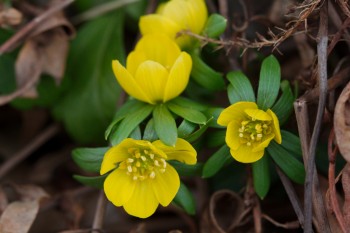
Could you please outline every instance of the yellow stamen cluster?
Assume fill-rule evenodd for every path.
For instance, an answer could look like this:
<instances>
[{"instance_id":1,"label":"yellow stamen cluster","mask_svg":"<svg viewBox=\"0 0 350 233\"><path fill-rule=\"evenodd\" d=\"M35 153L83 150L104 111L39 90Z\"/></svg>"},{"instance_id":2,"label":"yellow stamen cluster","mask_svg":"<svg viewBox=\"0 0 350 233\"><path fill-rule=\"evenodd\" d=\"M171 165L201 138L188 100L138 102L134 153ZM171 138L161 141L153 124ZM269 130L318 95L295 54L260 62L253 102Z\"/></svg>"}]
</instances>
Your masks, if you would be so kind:
<instances>
[{"instance_id":1,"label":"yellow stamen cluster","mask_svg":"<svg viewBox=\"0 0 350 233\"><path fill-rule=\"evenodd\" d=\"M246 144L247 146L251 146L252 144L256 142L260 142L263 138L265 136L271 133L272 130L270 124L272 122L266 121L257 120L254 118L249 119L251 120L245 120L241 121L241 126L238 130L239 136L241 140L241 144Z\"/></svg>"},{"instance_id":2,"label":"yellow stamen cluster","mask_svg":"<svg viewBox=\"0 0 350 233\"><path fill-rule=\"evenodd\" d=\"M164 173L166 169L167 165L166 160L152 151L145 149L133 148L129 148L128 152L131 156L125 161L126 173L131 176L133 180L137 180L154 179L156 176L156 172Z\"/></svg>"}]
</instances>

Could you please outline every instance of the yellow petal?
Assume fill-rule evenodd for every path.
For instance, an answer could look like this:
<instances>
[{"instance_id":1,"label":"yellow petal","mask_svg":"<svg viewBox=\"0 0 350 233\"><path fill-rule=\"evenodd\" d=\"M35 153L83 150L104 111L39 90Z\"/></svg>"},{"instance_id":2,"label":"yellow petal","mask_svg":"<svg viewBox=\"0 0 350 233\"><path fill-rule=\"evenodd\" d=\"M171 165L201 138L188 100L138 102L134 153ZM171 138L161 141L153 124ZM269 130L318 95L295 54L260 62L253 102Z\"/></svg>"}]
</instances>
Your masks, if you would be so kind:
<instances>
[{"instance_id":1,"label":"yellow petal","mask_svg":"<svg viewBox=\"0 0 350 233\"><path fill-rule=\"evenodd\" d=\"M186 29L198 34L202 31L207 19L207 12L205 4L203 0L193 0L189 1L181 0L174 0L169 2L163 7L162 11L162 15L167 17L171 19L177 23L182 29Z\"/></svg>"},{"instance_id":2,"label":"yellow petal","mask_svg":"<svg viewBox=\"0 0 350 233\"><path fill-rule=\"evenodd\" d=\"M282 139L280 130L279 121L277 117L274 112L269 109L268 108L267 112L272 118L274 129L275 138L274 139L277 143L281 144L282 143Z\"/></svg>"},{"instance_id":3,"label":"yellow petal","mask_svg":"<svg viewBox=\"0 0 350 233\"><path fill-rule=\"evenodd\" d=\"M130 215L135 216L141 218L146 218L150 216L155 212L157 207L158 207L159 203L154 193L151 182L153 180L147 179L146 180L140 181L135 181L136 185L134 191L129 199L123 206L126 212Z\"/></svg>"},{"instance_id":4,"label":"yellow petal","mask_svg":"<svg viewBox=\"0 0 350 233\"><path fill-rule=\"evenodd\" d=\"M138 68L136 72L135 79L138 84L147 96L151 103L155 103L162 102L163 100L165 88L168 78L168 73L166 69L160 64L156 62L148 60L142 63Z\"/></svg>"},{"instance_id":5,"label":"yellow petal","mask_svg":"<svg viewBox=\"0 0 350 233\"><path fill-rule=\"evenodd\" d=\"M241 145L237 150L230 150L230 152L233 158L238 161L244 163L252 163L258 161L264 154L264 150L255 152L252 151L252 146Z\"/></svg>"},{"instance_id":6,"label":"yellow petal","mask_svg":"<svg viewBox=\"0 0 350 233\"><path fill-rule=\"evenodd\" d=\"M267 121L271 121L272 119L272 117L264 111L259 109L246 109L245 112L247 115L254 119L258 120Z\"/></svg>"},{"instance_id":7,"label":"yellow petal","mask_svg":"<svg viewBox=\"0 0 350 233\"><path fill-rule=\"evenodd\" d=\"M173 66L170 71L168 81L165 88L164 98L164 102L165 102L178 96L184 91L188 83L190 76L192 65L192 60L190 56L185 52L182 52L181 54L175 62Z\"/></svg>"},{"instance_id":8,"label":"yellow petal","mask_svg":"<svg viewBox=\"0 0 350 233\"><path fill-rule=\"evenodd\" d=\"M131 52L130 52L127 58L127 60L126 64L127 64L126 68L133 77L135 76L136 71L140 64L147 60L147 59L146 55L143 52L133 51Z\"/></svg>"},{"instance_id":9,"label":"yellow petal","mask_svg":"<svg viewBox=\"0 0 350 233\"><path fill-rule=\"evenodd\" d=\"M240 142L239 133L238 131L241 125L234 121L228 124L226 134L225 140L227 145L229 146L231 150L237 150L241 144Z\"/></svg>"},{"instance_id":10,"label":"yellow petal","mask_svg":"<svg viewBox=\"0 0 350 233\"><path fill-rule=\"evenodd\" d=\"M268 136L263 138L261 143L257 144L254 144L253 150L251 151L255 152L263 150L268 146L270 142L275 136L275 134L271 133L273 134L268 135Z\"/></svg>"},{"instance_id":11,"label":"yellow petal","mask_svg":"<svg viewBox=\"0 0 350 233\"><path fill-rule=\"evenodd\" d=\"M131 178L131 177L126 174L126 170L122 169L117 169L114 171L110 173L107 177L104 183L104 190L107 197L109 201L111 201L114 205L119 206L121 206L125 204L129 199L134 191L136 182L134 182Z\"/></svg>"},{"instance_id":12,"label":"yellow petal","mask_svg":"<svg viewBox=\"0 0 350 233\"><path fill-rule=\"evenodd\" d=\"M244 120L246 119L246 115L245 110L248 109L257 109L257 107L256 103L252 102L239 102L235 103L230 106L222 111L218 118L217 122L219 125L226 126L232 121L238 122L239 125L243 119Z\"/></svg>"},{"instance_id":13,"label":"yellow petal","mask_svg":"<svg viewBox=\"0 0 350 233\"><path fill-rule=\"evenodd\" d=\"M156 14L148 14L150 15L140 16L139 27L142 35L152 34L153 33L158 33L160 32L166 34L169 38L174 39L175 39L176 35L176 33L180 31L181 27L174 22L174 21L167 17L162 15Z\"/></svg>"},{"instance_id":14,"label":"yellow petal","mask_svg":"<svg viewBox=\"0 0 350 233\"><path fill-rule=\"evenodd\" d=\"M176 142L175 147L165 145L159 140L155 141L152 143L155 147L164 152L167 156L167 160L175 160L188 164L195 164L197 161L197 154L196 150L192 147L192 145L185 140L178 138Z\"/></svg>"},{"instance_id":15,"label":"yellow petal","mask_svg":"<svg viewBox=\"0 0 350 233\"><path fill-rule=\"evenodd\" d=\"M174 198L178 191L180 184L180 179L177 171L170 165L168 163L166 169L164 173L156 172L156 177L152 180L152 184L153 190L160 204L167 207Z\"/></svg>"},{"instance_id":16,"label":"yellow petal","mask_svg":"<svg viewBox=\"0 0 350 233\"><path fill-rule=\"evenodd\" d=\"M131 96L135 98L144 102L152 103L151 101L135 80L133 76L121 65L119 61L115 60L113 60L112 65L113 71L115 75L117 80L122 88Z\"/></svg>"},{"instance_id":17,"label":"yellow petal","mask_svg":"<svg viewBox=\"0 0 350 233\"><path fill-rule=\"evenodd\" d=\"M135 51L139 53L144 53L147 60L151 60L161 64L163 66L169 70L171 68L178 57L180 55L181 51L178 45L171 39L163 33L151 33L153 34L148 34L142 37L135 47Z\"/></svg>"},{"instance_id":18,"label":"yellow petal","mask_svg":"<svg viewBox=\"0 0 350 233\"><path fill-rule=\"evenodd\" d=\"M129 157L129 155L127 151L119 144L110 148L105 154L101 165L100 174L102 175L110 171L111 170L116 168L116 164L125 160Z\"/></svg>"}]
</instances>

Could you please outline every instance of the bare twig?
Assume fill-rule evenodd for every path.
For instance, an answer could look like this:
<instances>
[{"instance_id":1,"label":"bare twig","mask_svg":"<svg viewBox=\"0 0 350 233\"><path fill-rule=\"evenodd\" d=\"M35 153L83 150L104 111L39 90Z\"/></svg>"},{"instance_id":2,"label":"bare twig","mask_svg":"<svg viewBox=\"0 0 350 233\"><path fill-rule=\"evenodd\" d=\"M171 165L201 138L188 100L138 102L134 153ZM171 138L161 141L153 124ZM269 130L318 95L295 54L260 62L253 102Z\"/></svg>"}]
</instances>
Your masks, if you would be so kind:
<instances>
[{"instance_id":1,"label":"bare twig","mask_svg":"<svg viewBox=\"0 0 350 233\"><path fill-rule=\"evenodd\" d=\"M93 233L97 232L98 229L102 229L106 206L107 204L107 200L103 191L101 190L99 193L98 200L95 213L94 219L92 227L94 230L91 232Z\"/></svg>"},{"instance_id":2,"label":"bare twig","mask_svg":"<svg viewBox=\"0 0 350 233\"><path fill-rule=\"evenodd\" d=\"M329 166L328 173L329 193L329 198L331 207L340 226L340 227L344 233L346 233L346 229L344 219L339 207L335 186L335 165L336 155L338 151L338 147L336 145L334 149L333 148L333 143L335 139L334 131L334 127L330 133L328 141L328 148Z\"/></svg>"},{"instance_id":3,"label":"bare twig","mask_svg":"<svg viewBox=\"0 0 350 233\"><path fill-rule=\"evenodd\" d=\"M9 159L4 163L2 165L0 168L0 179L2 179L4 175L8 173L11 169L17 165L26 158L34 151L51 138L59 131L59 126L55 124L56 125L52 125L46 129L32 141L26 146L21 150L15 154Z\"/></svg>"},{"instance_id":4,"label":"bare twig","mask_svg":"<svg viewBox=\"0 0 350 233\"><path fill-rule=\"evenodd\" d=\"M276 168L277 173L279 176L286 192L289 198L295 212L298 218L299 223L303 228L304 224L304 216L302 211L302 207L299 199L298 198L294 188L291 182L286 175L282 172L278 166L275 166Z\"/></svg>"},{"instance_id":5,"label":"bare twig","mask_svg":"<svg viewBox=\"0 0 350 233\"><path fill-rule=\"evenodd\" d=\"M261 216L268 221L275 225L275 226L280 227L286 229L296 229L300 227L298 226L300 226L298 221L296 221L285 223L283 224L278 222L267 215L266 214L262 214Z\"/></svg>"},{"instance_id":6,"label":"bare twig","mask_svg":"<svg viewBox=\"0 0 350 233\"><path fill-rule=\"evenodd\" d=\"M14 35L2 45L1 44L0 51L0 56L4 53L9 51L11 49L19 42L24 38L36 27L49 17L55 13L61 10L76 0L65 0L60 2L60 3L53 6L35 18L25 26L22 28Z\"/></svg>"},{"instance_id":7,"label":"bare twig","mask_svg":"<svg viewBox=\"0 0 350 233\"><path fill-rule=\"evenodd\" d=\"M79 24L85 21L90 20L97 17L115 10L124 6L133 3L141 1L139 0L116 0L118 1L113 1L102 4L95 7L87 11L82 13L83 14L78 15L73 18L72 19L73 24Z\"/></svg>"},{"instance_id":8,"label":"bare twig","mask_svg":"<svg viewBox=\"0 0 350 233\"><path fill-rule=\"evenodd\" d=\"M317 113L316 120L314 126L313 131L310 142L309 150L309 154L307 164L306 179L305 184L304 205L305 219L304 232L308 233L312 232L312 202L314 182L315 162L315 154L323 116L327 93L327 55L328 33L328 8L327 1L324 0L320 15L320 23L318 35L319 40L317 44L318 62L319 92L320 91ZM322 229L322 232L330 232L329 225L325 224L328 229ZM322 222L326 224L327 218L320 220L325 222Z\"/></svg>"}]
</instances>

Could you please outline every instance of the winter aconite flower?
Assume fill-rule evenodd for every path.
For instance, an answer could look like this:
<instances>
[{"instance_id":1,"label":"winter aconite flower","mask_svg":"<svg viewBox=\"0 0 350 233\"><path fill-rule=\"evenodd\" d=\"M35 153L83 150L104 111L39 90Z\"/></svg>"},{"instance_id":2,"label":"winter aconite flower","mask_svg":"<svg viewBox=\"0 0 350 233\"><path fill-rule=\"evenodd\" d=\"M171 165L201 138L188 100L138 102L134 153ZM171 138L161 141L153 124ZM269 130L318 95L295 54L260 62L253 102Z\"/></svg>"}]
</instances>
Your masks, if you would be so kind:
<instances>
[{"instance_id":1,"label":"winter aconite flower","mask_svg":"<svg viewBox=\"0 0 350 233\"><path fill-rule=\"evenodd\" d=\"M121 87L131 96L141 101L152 104L163 103L168 101L176 97L182 93L187 86L192 66L192 62L191 58L186 52L182 52L176 43L166 36L162 34L150 34L141 38L132 52L127 56L126 68L122 66L118 60L113 60L112 65L114 73Z\"/></svg>"},{"instance_id":2,"label":"winter aconite flower","mask_svg":"<svg viewBox=\"0 0 350 233\"><path fill-rule=\"evenodd\" d=\"M178 139L174 147L164 145L160 140L152 142L127 138L117 145L109 149L106 153L103 160L100 173L105 174L111 171L104 183L104 190L108 199L116 206L123 206L127 213L134 216L142 218L146 218L154 213L159 204L166 207L173 200L179 188L180 184L179 176L177 172L166 160L176 160L188 164L196 164L196 151L188 142L182 139Z\"/></svg>"},{"instance_id":3,"label":"winter aconite flower","mask_svg":"<svg viewBox=\"0 0 350 233\"><path fill-rule=\"evenodd\" d=\"M178 37L177 33L184 30L188 30L192 32L197 34L201 33L206 23L208 16L206 5L204 0L171 0L159 6L155 14L151 14L141 17L140 20L139 26L142 34L145 35L150 33L159 32L167 34L170 38L174 39L182 48L190 46L191 42L191 37L184 35Z\"/></svg>"},{"instance_id":4,"label":"winter aconite flower","mask_svg":"<svg viewBox=\"0 0 350 233\"><path fill-rule=\"evenodd\" d=\"M252 102L238 102L223 110L218 119L218 125L227 126L226 137L226 144L230 147L230 151L233 158L240 162L247 163L252 163L257 161L264 155L264 151L273 138L280 145L282 140L280 131L279 122L274 112L269 109L266 112L259 109L256 103Z\"/></svg>"}]
</instances>

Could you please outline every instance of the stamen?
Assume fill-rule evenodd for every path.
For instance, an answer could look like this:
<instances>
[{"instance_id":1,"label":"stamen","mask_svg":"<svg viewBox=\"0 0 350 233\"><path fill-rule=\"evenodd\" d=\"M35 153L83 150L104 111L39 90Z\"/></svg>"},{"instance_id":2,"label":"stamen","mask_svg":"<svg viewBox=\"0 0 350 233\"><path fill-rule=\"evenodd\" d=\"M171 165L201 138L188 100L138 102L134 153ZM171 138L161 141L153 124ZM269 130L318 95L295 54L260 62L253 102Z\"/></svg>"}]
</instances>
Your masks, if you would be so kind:
<instances>
[{"instance_id":1,"label":"stamen","mask_svg":"<svg viewBox=\"0 0 350 233\"><path fill-rule=\"evenodd\" d=\"M262 138L263 135L261 134L257 134L258 139L259 138Z\"/></svg>"},{"instance_id":2,"label":"stamen","mask_svg":"<svg viewBox=\"0 0 350 233\"><path fill-rule=\"evenodd\" d=\"M131 163L135 161L133 160L135 159L129 158L128 157L127 162Z\"/></svg>"},{"instance_id":3,"label":"stamen","mask_svg":"<svg viewBox=\"0 0 350 233\"><path fill-rule=\"evenodd\" d=\"M140 158L141 155L140 152L136 152L135 155L136 158Z\"/></svg>"},{"instance_id":4,"label":"stamen","mask_svg":"<svg viewBox=\"0 0 350 233\"><path fill-rule=\"evenodd\" d=\"M154 155L155 154L151 153L149 155L151 159L154 159Z\"/></svg>"},{"instance_id":5,"label":"stamen","mask_svg":"<svg viewBox=\"0 0 350 233\"><path fill-rule=\"evenodd\" d=\"M127 168L128 172L132 172L133 170L131 166L129 165Z\"/></svg>"},{"instance_id":6,"label":"stamen","mask_svg":"<svg viewBox=\"0 0 350 233\"><path fill-rule=\"evenodd\" d=\"M158 160L154 160L154 164L157 166L160 166Z\"/></svg>"},{"instance_id":7,"label":"stamen","mask_svg":"<svg viewBox=\"0 0 350 233\"><path fill-rule=\"evenodd\" d=\"M133 180L137 180L138 178L135 174L133 177Z\"/></svg>"},{"instance_id":8,"label":"stamen","mask_svg":"<svg viewBox=\"0 0 350 233\"><path fill-rule=\"evenodd\" d=\"M152 171L149 176L151 179L154 179L156 175L154 171Z\"/></svg>"},{"instance_id":9,"label":"stamen","mask_svg":"<svg viewBox=\"0 0 350 233\"><path fill-rule=\"evenodd\" d=\"M242 132L241 134L240 132L239 137L243 138L243 136L244 136Z\"/></svg>"},{"instance_id":10,"label":"stamen","mask_svg":"<svg viewBox=\"0 0 350 233\"><path fill-rule=\"evenodd\" d=\"M247 142L246 146L247 144L247 146L251 146L251 142Z\"/></svg>"},{"instance_id":11,"label":"stamen","mask_svg":"<svg viewBox=\"0 0 350 233\"><path fill-rule=\"evenodd\" d=\"M141 160L144 161L146 161L146 157L145 156L141 156Z\"/></svg>"},{"instance_id":12,"label":"stamen","mask_svg":"<svg viewBox=\"0 0 350 233\"><path fill-rule=\"evenodd\" d=\"M165 169L160 169L159 171L162 173L166 172L165 171Z\"/></svg>"},{"instance_id":13,"label":"stamen","mask_svg":"<svg viewBox=\"0 0 350 233\"><path fill-rule=\"evenodd\" d=\"M136 163L136 167L140 167L141 165L141 164L138 160Z\"/></svg>"}]
</instances>

